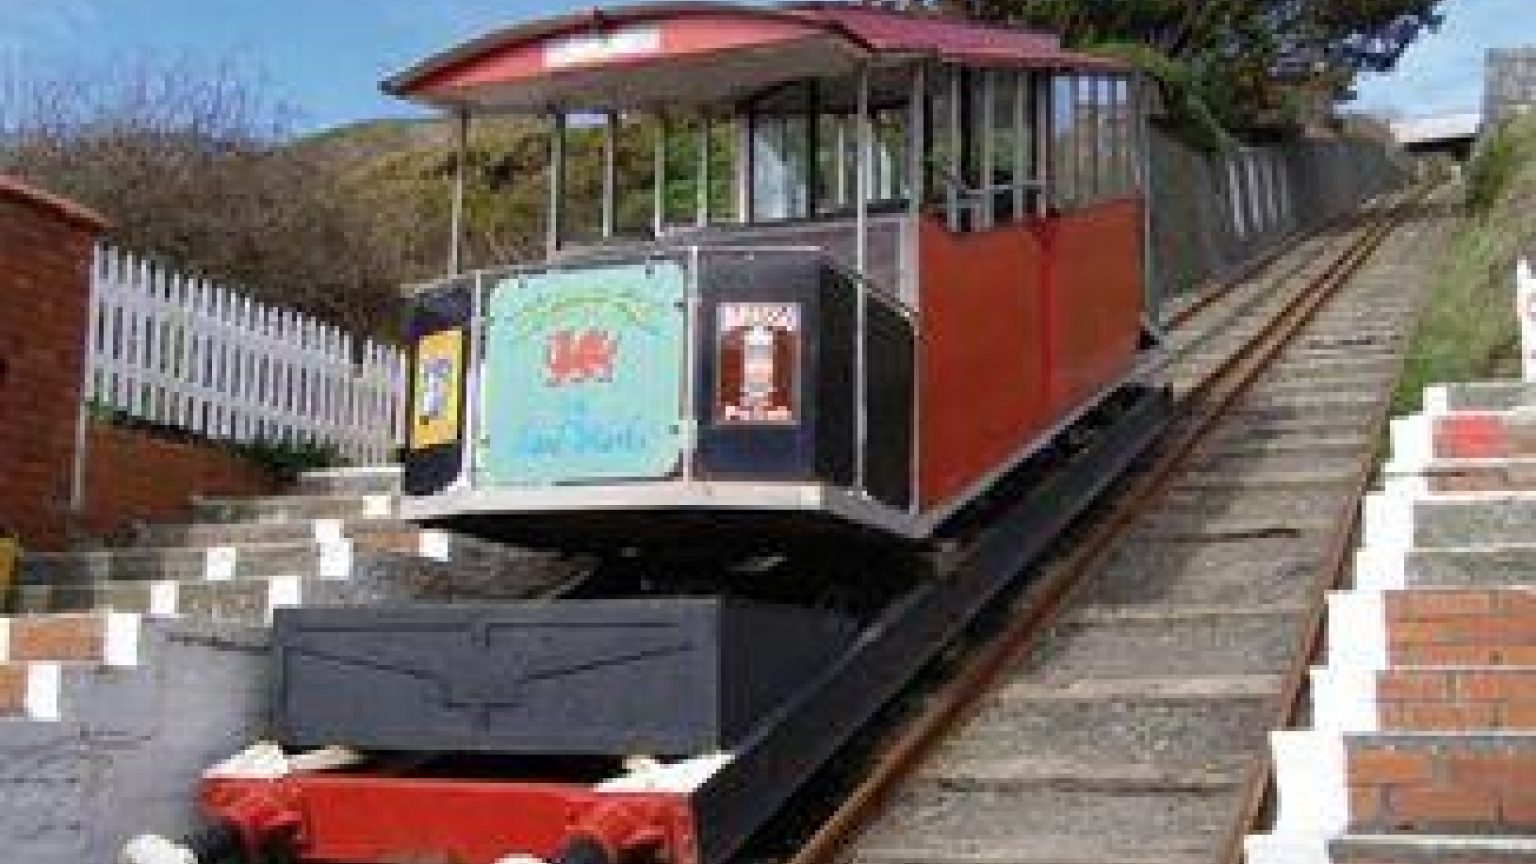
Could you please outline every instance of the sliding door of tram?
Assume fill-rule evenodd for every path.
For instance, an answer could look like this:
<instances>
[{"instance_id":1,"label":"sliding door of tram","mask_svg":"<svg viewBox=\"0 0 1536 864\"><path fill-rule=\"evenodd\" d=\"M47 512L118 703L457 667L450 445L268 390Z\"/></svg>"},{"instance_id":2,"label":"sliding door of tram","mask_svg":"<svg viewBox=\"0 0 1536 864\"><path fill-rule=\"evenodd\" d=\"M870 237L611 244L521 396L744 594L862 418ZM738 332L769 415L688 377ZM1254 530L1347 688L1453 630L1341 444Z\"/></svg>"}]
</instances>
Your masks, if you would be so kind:
<instances>
[{"instance_id":1,"label":"sliding door of tram","mask_svg":"<svg viewBox=\"0 0 1536 864\"><path fill-rule=\"evenodd\" d=\"M490 292L483 391L481 482L490 485L539 485L622 479L656 479L672 475L679 463L682 445L681 423L685 342L685 269L678 261L659 259L643 262L519 274L501 279Z\"/></svg>"}]
</instances>

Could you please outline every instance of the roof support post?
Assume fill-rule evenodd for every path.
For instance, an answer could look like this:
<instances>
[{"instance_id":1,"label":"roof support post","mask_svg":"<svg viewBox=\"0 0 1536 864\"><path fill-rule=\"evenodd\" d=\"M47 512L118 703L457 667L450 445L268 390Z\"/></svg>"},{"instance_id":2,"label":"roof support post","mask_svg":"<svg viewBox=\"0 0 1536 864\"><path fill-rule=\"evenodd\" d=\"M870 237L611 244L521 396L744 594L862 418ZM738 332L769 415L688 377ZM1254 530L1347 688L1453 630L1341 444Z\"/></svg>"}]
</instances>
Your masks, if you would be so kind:
<instances>
[{"instance_id":1,"label":"roof support post","mask_svg":"<svg viewBox=\"0 0 1536 864\"><path fill-rule=\"evenodd\" d=\"M1035 181L1039 191L1036 197L1036 214L1042 218L1048 215L1050 203L1055 194L1053 187L1052 168L1054 157L1052 140L1054 84L1050 74L1041 72L1033 74L1035 99Z\"/></svg>"},{"instance_id":2,"label":"roof support post","mask_svg":"<svg viewBox=\"0 0 1536 864\"><path fill-rule=\"evenodd\" d=\"M618 113L611 110L605 113L603 144L601 220L601 233L604 238L612 238L616 230L616 214L617 182L616 153L618 130Z\"/></svg>"},{"instance_id":3,"label":"roof support post","mask_svg":"<svg viewBox=\"0 0 1536 864\"><path fill-rule=\"evenodd\" d=\"M668 122L665 114L658 112L655 117L655 130L653 146L653 201L652 230L655 237L660 238L665 228L667 162L666 155Z\"/></svg>"},{"instance_id":4,"label":"roof support post","mask_svg":"<svg viewBox=\"0 0 1536 864\"><path fill-rule=\"evenodd\" d=\"M1027 71L1015 70L1011 73L1014 153L1014 162L1011 173L1013 188L1013 218L1020 222L1026 214L1029 191L1031 142L1029 138L1029 116L1028 112L1030 76Z\"/></svg>"},{"instance_id":5,"label":"roof support post","mask_svg":"<svg viewBox=\"0 0 1536 864\"><path fill-rule=\"evenodd\" d=\"M857 140L855 221L856 225L856 264L858 275L856 290L855 369L855 445L854 490L864 492L866 485L866 456L868 433L867 396L867 311L869 286L868 277L868 204L871 182L870 171L871 167L872 135L870 116L870 69L866 63L860 69L858 77L856 136Z\"/></svg>"},{"instance_id":6,"label":"roof support post","mask_svg":"<svg viewBox=\"0 0 1536 864\"><path fill-rule=\"evenodd\" d=\"M925 169L926 139L928 135L927 122L927 64L921 61L914 64L909 97L909 164L908 168L909 208L913 214L920 213L925 195L926 173Z\"/></svg>"},{"instance_id":7,"label":"roof support post","mask_svg":"<svg viewBox=\"0 0 1536 864\"><path fill-rule=\"evenodd\" d=\"M547 222L547 254L552 258L559 250L561 245L562 223L562 208L564 195L565 157L565 140L566 118L562 112L555 110L551 116L548 189L549 195Z\"/></svg>"},{"instance_id":8,"label":"roof support post","mask_svg":"<svg viewBox=\"0 0 1536 864\"><path fill-rule=\"evenodd\" d=\"M696 223L700 228L709 225L710 216L711 148L712 123L708 112L703 112L700 119L698 166L697 208Z\"/></svg>"},{"instance_id":9,"label":"roof support post","mask_svg":"<svg viewBox=\"0 0 1536 864\"><path fill-rule=\"evenodd\" d=\"M973 133L979 137L980 161L978 183L977 212L974 218L974 227L983 230L992 227L995 214L993 192L996 164L994 132L996 128L996 84L1001 70L983 69L978 72L982 77L980 96L982 104Z\"/></svg>"},{"instance_id":10,"label":"roof support post","mask_svg":"<svg viewBox=\"0 0 1536 864\"><path fill-rule=\"evenodd\" d=\"M450 233L447 270L449 276L458 276L462 271L462 256L464 229L468 139L470 124L470 115L467 108L460 108L457 113L457 132L450 226Z\"/></svg>"},{"instance_id":11,"label":"roof support post","mask_svg":"<svg viewBox=\"0 0 1536 864\"><path fill-rule=\"evenodd\" d=\"M752 220L753 177L753 118L750 111L735 120L737 141L735 167L736 174L735 185L737 204L737 222L745 224Z\"/></svg>"},{"instance_id":12,"label":"roof support post","mask_svg":"<svg viewBox=\"0 0 1536 864\"><path fill-rule=\"evenodd\" d=\"M960 213L964 180L965 147L964 108L962 101L965 94L961 67L950 67L948 77L949 98L948 103L949 115L947 119L950 142L950 164L945 166L948 210L947 217L949 230L958 232L961 226Z\"/></svg>"}]
</instances>

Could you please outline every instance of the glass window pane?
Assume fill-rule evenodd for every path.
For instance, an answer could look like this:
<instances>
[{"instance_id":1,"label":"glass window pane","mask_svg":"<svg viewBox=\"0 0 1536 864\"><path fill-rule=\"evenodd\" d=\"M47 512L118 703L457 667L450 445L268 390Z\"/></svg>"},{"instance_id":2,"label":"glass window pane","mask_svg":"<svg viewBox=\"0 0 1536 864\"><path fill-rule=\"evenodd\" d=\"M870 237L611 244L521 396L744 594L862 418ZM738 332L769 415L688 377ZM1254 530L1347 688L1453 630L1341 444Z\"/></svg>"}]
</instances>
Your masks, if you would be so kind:
<instances>
[{"instance_id":1,"label":"glass window pane","mask_svg":"<svg viewBox=\"0 0 1536 864\"><path fill-rule=\"evenodd\" d=\"M1120 194L1120 130L1115 122L1115 81L1105 75L1098 80L1098 197L1105 198Z\"/></svg>"},{"instance_id":2,"label":"glass window pane","mask_svg":"<svg viewBox=\"0 0 1536 864\"><path fill-rule=\"evenodd\" d=\"M960 175L955 145L954 109L951 79L955 72L951 67L933 68L929 77L929 109L927 144L928 149L927 168L929 176L926 185L930 200L943 202Z\"/></svg>"},{"instance_id":3,"label":"glass window pane","mask_svg":"<svg viewBox=\"0 0 1536 864\"><path fill-rule=\"evenodd\" d=\"M1077 130L1076 79L1071 76L1058 76L1053 81L1052 102L1053 194L1059 207L1073 207L1079 199L1078 166L1076 151Z\"/></svg>"},{"instance_id":4,"label":"glass window pane","mask_svg":"<svg viewBox=\"0 0 1536 864\"><path fill-rule=\"evenodd\" d=\"M873 137L874 161L872 199L878 201L891 201L905 198L908 193L907 176L908 164L908 111L906 106L876 110L873 119Z\"/></svg>"}]
</instances>

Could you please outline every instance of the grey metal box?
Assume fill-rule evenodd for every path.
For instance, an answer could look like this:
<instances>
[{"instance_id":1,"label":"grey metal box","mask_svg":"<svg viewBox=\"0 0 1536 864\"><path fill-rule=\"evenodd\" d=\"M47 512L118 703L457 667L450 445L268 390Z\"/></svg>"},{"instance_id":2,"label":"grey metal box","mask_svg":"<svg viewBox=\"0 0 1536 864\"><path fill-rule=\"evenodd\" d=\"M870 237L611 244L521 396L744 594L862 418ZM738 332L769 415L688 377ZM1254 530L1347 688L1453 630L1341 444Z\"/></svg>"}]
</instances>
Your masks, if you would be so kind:
<instances>
[{"instance_id":1,"label":"grey metal box","mask_svg":"<svg viewBox=\"0 0 1536 864\"><path fill-rule=\"evenodd\" d=\"M816 677L856 637L856 626L839 616L813 610L717 598L662 598L613 600L568 600L488 605L424 605L280 610L275 617L275 719L281 740L296 747L341 744L370 749L559 754L693 754L731 747L774 707Z\"/></svg>"}]
</instances>

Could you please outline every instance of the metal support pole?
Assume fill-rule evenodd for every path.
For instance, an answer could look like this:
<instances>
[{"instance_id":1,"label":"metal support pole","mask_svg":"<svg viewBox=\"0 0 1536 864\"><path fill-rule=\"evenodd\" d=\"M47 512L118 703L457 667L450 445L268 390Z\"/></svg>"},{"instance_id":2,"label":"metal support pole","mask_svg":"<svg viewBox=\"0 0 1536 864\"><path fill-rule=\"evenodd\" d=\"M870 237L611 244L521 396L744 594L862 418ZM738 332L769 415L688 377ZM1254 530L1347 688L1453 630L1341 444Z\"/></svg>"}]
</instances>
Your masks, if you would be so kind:
<instances>
[{"instance_id":1,"label":"metal support pole","mask_svg":"<svg viewBox=\"0 0 1536 864\"><path fill-rule=\"evenodd\" d=\"M653 214L652 225L653 235L658 238L662 236L665 226L666 210L666 171L667 119L665 115L658 113L655 119L655 136L653 148Z\"/></svg>"},{"instance_id":2,"label":"metal support pole","mask_svg":"<svg viewBox=\"0 0 1536 864\"><path fill-rule=\"evenodd\" d=\"M618 132L618 114L614 111L608 111L605 115L603 142L603 150L601 204L601 235L605 238L613 237L616 230L616 209L617 185L616 152Z\"/></svg>"},{"instance_id":3,"label":"metal support pole","mask_svg":"<svg viewBox=\"0 0 1536 864\"><path fill-rule=\"evenodd\" d=\"M980 72L982 76L981 96L982 104L977 123L980 151L979 180L977 184L980 194L974 227L984 230L992 226L995 213L993 198L993 189L996 166L994 133L996 126L995 108L996 104L996 81L999 71L987 69Z\"/></svg>"},{"instance_id":4,"label":"metal support pole","mask_svg":"<svg viewBox=\"0 0 1536 864\"><path fill-rule=\"evenodd\" d=\"M450 277L459 275L462 271L462 253L464 229L468 139L470 119L469 110L461 108L457 114L457 134L451 212L448 263L448 273Z\"/></svg>"},{"instance_id":5,"label":"metal support pole","mask_svg":"<svg viewBox=\"0 0 1536 864\"><path fill-rule=\"evenodd\" d=\"M1013 216L1016 222L1022 220L1026 212L1027 199L1029 192L1026 185L1031 176L1029 162L1031 143L1028 134L1028 89L1030 81L1028 73L1021 70L1011 72L1014 155L1014 161L1010 177L1013 185Z\"/></svg>"},{"instance_id":6,"label":"metal support pole","mask_svg":"<svg viewBox=\"0 0 1536 864\"><path fill-rule=\"evenodd\" d=\"M950 164L945 166L948 209L947 217L949 230L957 232L960 228L960 185L964 182L965 147L964 108L962 102L964 91L961 71L957 66L949 69L949 110Z\"/></svg>"},{"instance_id":7,"label":"metal support pole","mask_svg":"<svg viewBox=\"0 0 1536 864\"><path fill-rule=\"evenodd\" d=\"M711 120L708 114L703 114L700 119L697 203L696 224L701 227L708 226L710 217L710 205L709 198L711 178L710 166Z\"/></svg>"},{"instance_id":8,"label":"metal support pole","mask_svg":"<svg viewBox=\"0 0 1536 864\"><path fill-rule=\"evenodd\" d=\"M484 302L485 280L483 271L472 275L470 320L466 328L465 365L462 371L464 378L464 394L461 463L459 475L452 485L455 489L472 489L474 485L477 453L483 443L479 416L482 405L480 398L481 366L486 315Z\"/></svg>"},{"instance_id":9,"label":"metal support pole","mask_svg":"<svg viewBox=\"0 0 1536 864\"><path fill-rule=\"evenodd\" d=\"M861 67L858 79L857 110L857 141L855 218L856 222L856 263L859 279L856 289L855 374L855 456L854 489L862 493L866 486L866 454L868 434L867 398L868 394L867 369L868 241L868 202L870 187L870 160L872 139L869 106L870 72L866 65Z\"/></svg>"},{"instance_id":10,"label":"metal support pole","mask_svg":"<svg viewBox=\"0 0 1536 864\"><path fill-rule=\"evenodd\" d=\"M564 192L565 135L566 121L563 113L556 111L552 114L549 159L549 195L547 225L547 254L551 257L558 253L561 245L562 226L561 221Z\"/></svg>"},{"instance_id":11,"label":"metal support pole","mask_svg":"<svg viewBox=\"0 0 1536 864\"><path fill-rule=\"evenodd\" d=\"M920 213L924 199L926 178L925 163L927 128L927 68L925 63L920 62L914 65L909 101L909 210L915 214Z\"/></svg>"},{"instance_id":12,"label":"metal support pole","mask_svg":"<svg viewBox=\"0 0 1536 864\"><path fill-rule=\"evenodd\" d=\"M1054 196L1052 167L1054 156L1052 139L1054 86L1053 79L1047 74L1035 73L1034 80L1036 129L1035 134L1035 168L1038 191L1036 198L1036 214L1042 218L1048 215L1051 201Z\"/></svg>"},{"instance_id":13,"label":"metal support pole","mask_svg":"<svg viewBox=\"0 0 1536 864\"><path fill-rule=\"evenodd\" d=\"M1155 256L1155 217L1153 201L1151 132L1145 78L1137 74L1131 81L1131 116L1129 120L1135 130L1135 161L1138 174L1136 185L1139 192L1142 222L1141 262L1146 315L1154 328L1161 332L1163 325L1161 310L1162 299L1157 282L1157 262Z\"/></svg>"},{"instance_id":14,"label":"metal support pole","mask_svg":"<svg viewBox=\"0 0 1536 864\"><path fill-rule=\"evenodd\" d=\"M752 219L753 171L753 122L750 113L738 118L736 122L737 148L735 167L736 175L737 221L743 224L749 223Z\"/></svg>"}]
</instances>

